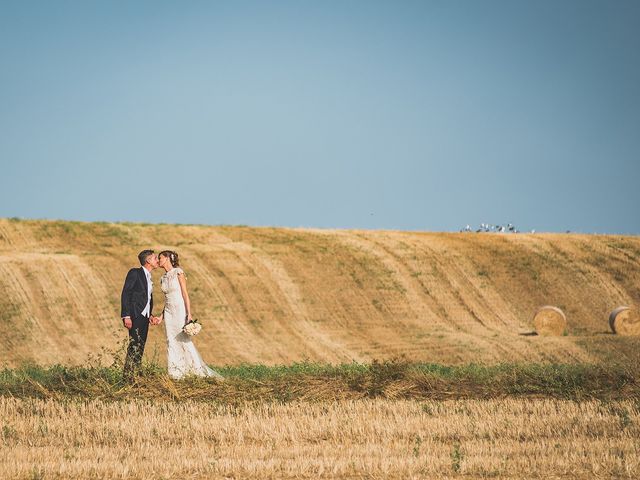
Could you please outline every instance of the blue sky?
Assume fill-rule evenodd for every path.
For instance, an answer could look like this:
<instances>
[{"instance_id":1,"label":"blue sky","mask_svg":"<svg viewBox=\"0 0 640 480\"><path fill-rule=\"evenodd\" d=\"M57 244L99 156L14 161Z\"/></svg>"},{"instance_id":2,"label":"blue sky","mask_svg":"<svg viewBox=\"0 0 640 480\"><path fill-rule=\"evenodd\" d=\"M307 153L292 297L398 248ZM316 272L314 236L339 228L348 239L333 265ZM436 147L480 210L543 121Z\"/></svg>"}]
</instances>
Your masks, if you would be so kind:
<instances>
[{"instance_id":1,"label":"blue sky","mask_svg":"<svg viewBox=\"0 0 640 480\"><path fill-rule=\"evenodd\" d=\"M339 1L43 2L0 2L0 216L31 218L451 231L468 224L513 222L522 229L640 234L640 1Z\"/></svg>"}]
</instances>

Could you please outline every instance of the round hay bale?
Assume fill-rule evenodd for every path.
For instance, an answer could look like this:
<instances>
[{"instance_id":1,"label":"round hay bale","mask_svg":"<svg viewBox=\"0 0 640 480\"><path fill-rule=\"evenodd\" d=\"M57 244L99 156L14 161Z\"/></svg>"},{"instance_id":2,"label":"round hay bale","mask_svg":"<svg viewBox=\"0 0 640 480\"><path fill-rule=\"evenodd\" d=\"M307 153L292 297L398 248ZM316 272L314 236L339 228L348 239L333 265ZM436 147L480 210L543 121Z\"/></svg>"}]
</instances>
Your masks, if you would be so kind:
<instances>
[{"instance_id":1,"label":"round hay bale","mask_svg":"<svg viewBox=\"0 0 640 480\"><path fill-rule=\"evenodd\" d=\"M640 335L640 313L636 308L624 306L620 306L612 311L609 317L609 324L613 333L620 335Z\"/></svg>"},{"instance_id":2,"label":"round hay bale","mask_svg":"<svg viewBox=\"0 0 640 480\"><path fill-rule=\"evenodd\" d=\"M537 310L533 320L535 330L538 335L553 336L561 336L565 331L567 323L565 315L560 308L552 306L543 306Z\"/></svg>"}]
</instances>

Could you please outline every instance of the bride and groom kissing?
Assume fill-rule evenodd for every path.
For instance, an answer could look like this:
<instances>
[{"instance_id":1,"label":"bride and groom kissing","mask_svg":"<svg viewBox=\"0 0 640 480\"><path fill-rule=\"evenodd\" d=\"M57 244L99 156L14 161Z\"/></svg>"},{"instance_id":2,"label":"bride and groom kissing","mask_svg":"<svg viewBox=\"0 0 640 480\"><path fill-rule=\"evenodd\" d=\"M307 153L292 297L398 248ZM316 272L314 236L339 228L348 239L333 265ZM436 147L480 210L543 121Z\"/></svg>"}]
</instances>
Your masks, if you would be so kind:
<instances>
[{"instance_id":1,"label":"bride and groom kissing","mask_svg":"<svg viewBox=\"0 0 640 480\"><path fill-rule=\"evenodd\" d=\"M129 339L122 377L130 382L139 371L150 325L158 325L164 322L167 344L167 366L169 377L176 379L189 375L212 377L222 380L224 377L207 365L200 356L190 336L183 331L183 327L192 319L191 305L184 271L180 268L178 255L175 251L165 250L156 255L153 250L143 250L138 256L141 267L129 270L125 280L121 295L121 318L124 326L128 329ZM160 280L161 288L165 296L165 306L160 316L153 315L153 284L151 271L159 267L165 270Z\"/></svg>"}]
</instances>

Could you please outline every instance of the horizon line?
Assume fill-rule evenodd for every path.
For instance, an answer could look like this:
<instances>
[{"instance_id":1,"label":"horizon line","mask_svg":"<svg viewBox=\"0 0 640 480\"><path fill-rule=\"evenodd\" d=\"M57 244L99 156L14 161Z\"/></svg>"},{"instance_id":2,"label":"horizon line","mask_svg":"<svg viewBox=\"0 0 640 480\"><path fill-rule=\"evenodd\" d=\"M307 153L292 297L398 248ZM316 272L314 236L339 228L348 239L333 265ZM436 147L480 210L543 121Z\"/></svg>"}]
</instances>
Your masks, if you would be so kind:
<instances>
[{"instance_id":1,"label":"horizon line","mask_svg":"<svg viewBox=\"0 0 640 480\"><path fill-rule=\"evenodd\" d=\"M403 232L457 234L489 234L509 236L514 235L535 235L542 234L565 235L592 235L615 236L638 236L640 233L595 232L542 230L510 232L484 232L456 230L432 230L385 228L328 227L273 225L253 225L241 223L236 224L222 223L215 224L211 223L156 222L121 220L116 221L104 220L75 220L60 218L31 218L15 216L11 217L0 217L0 219L12 222L30 221L35 222L64 222L86 224L106 224L132 226L184 226L209 227L266 228L294 229L313 230L376 231Z\"/></svg>"}]
</instances>

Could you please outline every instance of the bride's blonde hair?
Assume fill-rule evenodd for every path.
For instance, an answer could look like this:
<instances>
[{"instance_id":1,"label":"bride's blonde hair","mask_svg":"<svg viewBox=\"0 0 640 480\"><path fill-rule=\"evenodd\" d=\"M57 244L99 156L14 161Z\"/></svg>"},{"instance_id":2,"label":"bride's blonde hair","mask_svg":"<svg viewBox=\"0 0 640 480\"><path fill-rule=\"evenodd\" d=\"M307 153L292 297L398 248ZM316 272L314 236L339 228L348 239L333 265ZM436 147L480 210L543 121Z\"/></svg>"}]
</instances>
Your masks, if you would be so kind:
<instances>
[{"instance_id":1,"label":"bride's blonde hair","mask_svg":"<svg viewBox=\"0 0 640 480\"><path fill-rule=\"evenodd\" d=\"M158 254L159 256L163 256L168 257L173 267L179 267L179 259L178 255L175 251L165 250Z\"/></svg>"}]
</instances>

